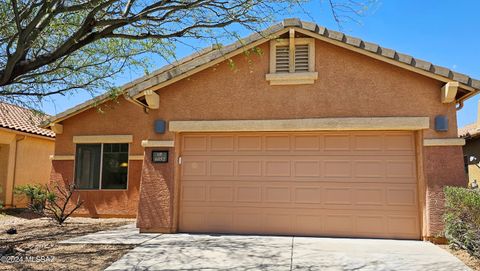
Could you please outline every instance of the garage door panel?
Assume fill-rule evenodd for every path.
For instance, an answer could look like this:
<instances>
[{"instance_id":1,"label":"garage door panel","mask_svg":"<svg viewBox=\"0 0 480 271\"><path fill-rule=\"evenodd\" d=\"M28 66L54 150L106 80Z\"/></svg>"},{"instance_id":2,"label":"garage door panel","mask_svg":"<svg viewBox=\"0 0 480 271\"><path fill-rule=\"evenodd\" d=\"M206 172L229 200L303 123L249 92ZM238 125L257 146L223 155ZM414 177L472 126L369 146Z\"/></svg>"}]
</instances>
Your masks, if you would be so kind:
<instances>
[{"instance_id":1,"label":"garage door panel","mask_svg":"<svg viewBox=\"0 0 480 271\"><path fill-rule=\"evenodd\" d=\"M294 144L293 145L293 149L295 152L302 151L314 151L318 152L321 148L322 144L321 143L322 140L320 136L316 135L300 135L296 136L293 136L293 140Z\"/></svg>"},{"instance_id":2,"label":"garage door panel","mask_svg":"<svg viewBox=\"0 0 480 271\"><path fill-rule=\"evenodd\" d=\"M387 177L394 178L415 178L415 172L416 170L415 161L409 160L411 161L405 160L387 160L386 163Z\"/></svg>"},{"instance_id":3,"label":"garage door panel","mask_svg":"<svg viewBox=\"0 0 480 271\"><path fill-rule=\"evenodd\" d=\"M310 178L314 180L320 178L327 181L341 181L380 182L396 182L403 183L406 181L412 183L416 183L416 168L414 156L402 156L394 158L387 156L368 157L360 156L356 157L348 156L316 156L290 157L290 160L286 160L285 157L269 156L246 157L224 156L216 156L212 158L205 156L192 156L190 157L184 157L181 173L183 179L188 179L192 176L196 179L202 175L206 179L230 177L241 180L242 178L249 179L254 176L261 177L276 177L287 178L293 180Z\"/></svg>"},{"instance_id":4,"label":"garage door panel","mask_svg":"<svg viewBox=\"0 0 480 271\"><path fill-rule=\"evenodd\" d=\"M235 213L234 218L234 222L232 227L233 233L237 232L244 233L263 233L266 231L262 225L264 225L262 213L259 212L254 208L253 212L247 209L241 210Z\"/></svg>"},{"instance_id":5,"label":"garage door panel","mask_svg":"<svg viewBox=\"0 0 480 271\"><path fill-rule=\"evenodd\" d=\"M386 197L387 203L388 205L405 206L411 206L412 208L416 208L417 204L417 191L416 187L412 186L400 186L396 185L398 186L389 186L387 189L387 193Z\"/></svg>"},{"instance_id":6,"label":"garage door panel","mask_svg":"<svg viewBox=\"0 0 480 271\"><path fill-rule=\"evenodd\" d=\"M211 208L207 211L199 207L189 207L184 210L185 214L180 222L180 227L183 231L196 232L248 233L283 234L306 235L341 236L400 238L418 238L418 220L416 216L398 213L393 215L387 211L379 213L373 210L364 212L360 215L357 211L347 210L336 211L326 210L307 210L266 208L262 209L256 208Z\"/></svg>"},{"instance_id":7,"label":"garage door panel","mask_svg":"<svg viewBox=\"0 0 480 271\"><path fill-rule=\"evenodd\" d=\"M182 139L182 150L185 152L192 152L207 151L207 138L209 138L205 135L184 135Z\"/></svg>"},{"instance_id":8,"label":"garage door panel","mask_svg":"<svg viewBox=\"0 0 480 271\"><path fill-rule=\"evenodd\" d=\"M366 234L370 234L383 233L387 232L386 223L386 218L385 216L377 215L358 215L356 218L356 228L359 233Z\"/></svg>"},{"instance_id":9,"label":"garage door panel","mask_svg":"<svg viewBox=\"0 0 480 271\"><path fill-rule=\"evenodd\" d=\"M237 148L236 150L240 152L251 151L261 151L262 149L262 137L260 136L243 136L239 135L238 137L237 135Z\"/></svg>"},{"instance_id":10,"label":"garage door panel","mask_svg":"<svg viewBox=\"0 0 480 271\"><path fill-rule=\"evenodd\" d=\"M203 158L197 157L199 158L191 159L187 160L183 162L182 169L182 176L207 176L208 172L207 171L207 161L203 160L201 159Z\"/></svg>"},{"instance_id":11,"label":"garage door panel","mask_svg":"<svg viewBox=\"0 0 480 271\"><path fill-rule=\"evenodd\" d=\"M385 149L388 151L410 151L413 153L415 150L414 137L412 133L408 133L410 134L389 134L385 135Z\"/></svg>"},{"instance_id":12,"label":"garage door panel","mask_svg":"<svg viewBox=\"0 0 480 271\"><path fill-rule=\"evenodd\" d=\"M328 178L351 178L352 176L352 168L351 161L349 160L326 160L324 161L323 162L323 177Z\"/></svg>"},{"instance_id":13,"label":"garage door panel","mask_svg":"<svg viewBox=\"0 0 480 271\"><path fill-rule=\"evenodd\" d=\"M222 160L218 161L210 161L209 165L210 171L210 175L213 176L220 176L225 177L229 176L231 177L235 176L234 167L234 161L230 160Z\"/></svg>"},{"instance_id":14,"label":"garage door panel","mask_svg":"<svg viewBox=\"0 0 480 271\"><path fill-rule=\"evenodd\" d=\"M181 200L185 206L228 206L239 207L250 206L283 208L296 206L300 208L319 208L365 210L373 209L384 210L404 210L412 212L417 212L416 186L412 184L401 185L357 183L319 182L314 186L309 182L299 182L292 184L281 182L250 182L214 181L184 181L181 190Z\"/></svg>"},{"instance_id":15,"label":"garage door panel","mask_svg":"<svg viewBox=\"0 0 480 271\"><path fill-rule=\"evenodd\" d=\"M386 173L384 160L379 159L377 160L369 160L357 161L353 161L353 173L356 178L381 178L386 176Z\"/></svg>"},{"instance_id":16,"label":"garage door panel","mask_svg":"<svg viewBox=\"0 0 480 271\"><path fill-rule=\"evenodd\" d=\"M235 137L231 135L222 135L220 136L211 136L207 139L209 139L210 146L209 150L214 152L219 151L219 152L230 151L234 151L235 149L235 145L234 147L235 141Z\"/></svg>"},{"instance_id":17,"label":"garage door panel","mask_svg":"<svg viewBox=\"0 0 480 271\"><path fill-rule=\"evenodd\" d=\"M236 191L236 201L240 202L244 202L259 203L262 201L262 190L261 186L252 186L254 185L248 186L238 185Z\"/></svg>"},{"instance_id":18,"label":"garage door panel","mask_svg":"<svg viewBox=\"0 0 480 271\"><path fill-rule=\"evenodd\" d=\"M237 164L237 176L242 177L250 177L255 176L259 177L262 176L262 161L258 160L253 160L249 161L241 160L242 161L237 161L236 166Z\"/></svg>"},{"instance_id":19,"label":"garage door panel","mask_svg":"<svg viewBox=\"0 0 480 271\"><path fill-rule=\"evenodd\" d=\"M209 187L208 192L208 200L214 202L233 202L234 200L234 188L231 186L227 185L221 186L223 185L213 185Z\"/></svg>"},{"instance_id":20,"label":"garage door panel","mask_svg":"<svg viewBox=\"0 0 480 271\"><path fill-rule=\"evenodd\" d=\"M387 222L388 232L395 234L411 236L418 234L419 229L419 225L417 216L412 215L408 216L403 216L399 215L397 216L387 216Z\"/></svg>"},{"instance_id":21,"label":"garage door panel","mask_svg":"<svg viewBox=\"0 0 480 271\"><path fill-rule=\"evenodd\" d=\"M182 156L180 198L181 205L179 225L181 231L201 232L250 233L401 238L419 238L419 231L415 149L413 132L373 132L314 133L246 133L190 134L182 135Z\"/></svg>"},{"instance_id":22,"label":"garage door panel","mask_svg":"<svg viewBox=\"0 0 480 271\"><path fill-rule=\"evenodd\" d=\"M205 185L200 184L196 184L190 185L186 184L188 185L183 185L181 191L181 197L182 201L188 202L189 201L195 202L202 201L206 201L207 197L206 196Z\"/></svg>"},{"instance_id":23,"label":"garage door panel","mask_svg":"<svg viewBox=\"0 0 480 271\"><path fill-rule=\"evenodd\" d=\"M353 200L355 205L360 206L369 205L382 206L385 201L385 189L382 187L375 187L371 186L373 187L365 187L357 188L354 195Z\"/></svg>"},{"instance_id":24,"label":"garage door panel","mask_svg":"<svg viewBox=\"0 0 480 271\"><path fill-rule=\"evenodd\" d=\"M310 186L305 186L301 187L298 186L293 188L293 200L295 204L320 204L322 196L321 195L321 189L320 187Z\"/></svg>"},{"instance_id":25,"label":"garage door panel","mask_svg":"<svg viewBox=\"0 0 480 271\"><path fill-rule=\"evenodd\" d=\"M231 228L233 224L233 214L227 210L214 210L212 209L211 211L206 213L205 216L205 227L214 231L231 230Z\"/></svg>"},{"instance_id":26,"label":"garage door panel","mask_svg":"<svg viewBox=\"0 0 480 271\"><path fill-rule=\"evenodd\" d=\"M268 151L287 151L291 150L291 148L290 135L287 135L269 136L268 135L264 137L265 146L265 150Z\"/></svg>"},{"instance_id":27,"label":"garage door panel","mask_svg":"<svg viewBox=\"0 0 480 271\"><path fill-rule=\"evenodd\" d=\"M272 135L259 134L253 135L251 133L245 134L190 134L182 136L182 150L183 154L193 154L208 151L210 155L215 155L230 154L241 155L258 154L258 151L266 155L270 154L275 155L282 153L300 155L308 154L313 152L328 155L348 154L355 155L381 154L386 155L413 155L415 151L414 138L412 133L406 132L385 132L381 133L375 132L359 132L357 133L299 133L301 134L276 133Z\"/></svg>"},{"instance_id":28,"label":"garage door panel","mask_svg":"<svg viewBox=\"0 0 480 271\"><path fill-rule=\"evenodd\" d=\"M372 134L368 135L357 135L353 137L353 149L356 151L368 151L381 152L384 148L384 137L381 135Z\"/></svg>"},{"instance_id":29,"label":"garage door panel","mask_svg":"<svg viewBox=\"0 0 480 271\"><path fill-rule=\"evenodd\" d=\"M264 189L264 201L268 203L291 203L291 191L290 187L286 186L266 186Z\"/></svg>"},{"instance_id":30,"label":"garage door panel","mask_svg":"<svg viewBox=\"0 0 480 271\"><path fill-rule=\"evenodd\" d=\"M293 176L296 177L320 177L321 170L321 166L319 161L317 160L294 160L293 163Z\"/></svg>"}]
</instances>

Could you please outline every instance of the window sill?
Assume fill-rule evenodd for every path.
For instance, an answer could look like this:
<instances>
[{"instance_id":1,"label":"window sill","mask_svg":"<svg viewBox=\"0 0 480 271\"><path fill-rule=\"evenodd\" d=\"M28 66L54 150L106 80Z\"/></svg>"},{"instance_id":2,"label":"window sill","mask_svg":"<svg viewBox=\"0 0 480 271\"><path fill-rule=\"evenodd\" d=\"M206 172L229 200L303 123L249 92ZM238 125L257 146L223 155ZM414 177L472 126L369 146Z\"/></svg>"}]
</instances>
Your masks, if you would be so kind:
<instances>
[{"instance_id":1,"label":"window sill","mask_svg":"<svg viewBox=\"0 0 480 271\"><path fill-rule=\"evenodd\" d=\"M295 85L307 84L311 84L315 83L313 82L318 79L318 72L299 72L297 73L274 73L266 74L266 80L270 82L270 85Z\"/></svg>"}]
</instances>

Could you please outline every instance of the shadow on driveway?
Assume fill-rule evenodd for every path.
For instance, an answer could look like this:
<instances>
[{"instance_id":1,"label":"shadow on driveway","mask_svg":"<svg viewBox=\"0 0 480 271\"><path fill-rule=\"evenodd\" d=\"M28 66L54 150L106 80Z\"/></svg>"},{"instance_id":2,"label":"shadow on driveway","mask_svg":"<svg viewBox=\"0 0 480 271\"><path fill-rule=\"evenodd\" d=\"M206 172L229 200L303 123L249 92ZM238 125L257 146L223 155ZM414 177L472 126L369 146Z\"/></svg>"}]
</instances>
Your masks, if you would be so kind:
<instances>
[{"instance_id":1,"label":"shadow on driveway","mask_svg":"<svg viewBox=\"0 0 480 271\"><path fill-rule=\"evenodd\" d=\"M456 257L428 242L392 240L362 239L294 237L218 235L170 234L164 234L145 242L125 255L105 270L117 270L437 270L441 271L470 270Z\"/></svg>"}]
</instances>

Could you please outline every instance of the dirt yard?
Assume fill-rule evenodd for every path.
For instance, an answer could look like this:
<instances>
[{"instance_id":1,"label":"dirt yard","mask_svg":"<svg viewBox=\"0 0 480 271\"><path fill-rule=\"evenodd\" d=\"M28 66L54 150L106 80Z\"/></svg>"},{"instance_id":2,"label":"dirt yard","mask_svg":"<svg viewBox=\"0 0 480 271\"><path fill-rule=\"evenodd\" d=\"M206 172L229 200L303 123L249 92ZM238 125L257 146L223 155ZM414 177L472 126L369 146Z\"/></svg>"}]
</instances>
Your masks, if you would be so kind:
<instances>
[{"instance_id":1,"label":"dirt yard","mask_svg":"<svg viewBox=\"0 0 480 271\"><path fill-rule=\"evenodd\" d=\"M478 259L469 255L466 251L462 250L455 250L451 249L448 245L438 245L442 248L446 250L450 253L454 255L458 258L468 266L475 271L480 271L480 259Z\"/></svg>"},{"instance_id":2,"label":"dirt yard","mask_svg":"<svg viewBox=\"0 0 480 271\"><path fill-rule=\"evenodd\" d=\"M135 246L129 245L107 245L59 244L60 241L94 232L111 229L134 222L132 219L107 219L73 218L68 219L63 226L56 225L52 220L38 216L23 210L14 210L0 215L0 270L103 270ZM7 234L6 230L13 227L17 230L17 234Z\"/></svg>"}]
</instances>

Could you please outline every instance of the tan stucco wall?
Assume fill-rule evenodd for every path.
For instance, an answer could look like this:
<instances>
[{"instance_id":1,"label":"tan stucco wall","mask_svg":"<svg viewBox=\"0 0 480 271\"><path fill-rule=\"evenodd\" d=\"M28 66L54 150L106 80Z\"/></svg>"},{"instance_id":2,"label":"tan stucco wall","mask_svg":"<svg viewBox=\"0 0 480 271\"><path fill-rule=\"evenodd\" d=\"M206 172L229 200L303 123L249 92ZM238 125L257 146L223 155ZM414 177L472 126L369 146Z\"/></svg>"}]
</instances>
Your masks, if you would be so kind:
<instances>
[{"instance_id":1,"label":"tan stucco wall","mask_svg":"<svg viewBox=\"0 0 480 271\"><path fill-rule=\"evenodd\" d=\"M442 104L440 99L442 83L415 73L321 41L316 41L316 60L315 69L318 73L318 78L313 85L270 86L264 75L269 72L269 43L259 46L263 54L247 57L242 54L234 58L235 69L225 62L188 77L158 91L160 98L160 109L144 113L142 108L121 98L114 102L108 102L101 107L103 114L94 108L63 121L64 133L57 136L56 147L56 155L73 155L75 151L73 136L80 135L128 134L133 135L133 142L130 149L130 155L143 155L144 149L140 144L141 140L149 139L158 140L174 140L176 135L170 131L162 135L154 133L154 123L155 119L172 120L217 120L250 119L285 119L343 117L402 117L425 116L430 118L430 128L422 132L423 138L452 138L457 136L456 112L455 104ZM171 196L175 188L171 173L176 171L173 162L161 167L157 165L149 167L146 159L142 174L128 177L138 179L155 175L155 180L144 183L152 185L142 190L154 189L156 197L163 199L168 198L172 205L161 204L165 210L154 209L148 212L148 200L152 200L146 191L143 197L142 217L153 219L156 215L168 213L173 217L161 218L163 225L149 226L166 231L175 230L175 216L170 212L177 199ZM435 115L446 115L449 120L449 132L438 133L433 130ZM73 169L66 170L62 165L54 176L61 176L63 171L67 176L57 177L73 179ZM129 199L137 195L125 196L120 192L116 192L118 201L129 205ZM102 198L102 191L91 191L87 198ZM110 212L109 208L97 204L97 211ZM146 220L139 220L139 226L152 224ZM171 152L178 152L178 141L175 148L170 148ZM157 182L166 182L162 186Z\"/></svg>"},{"instance_id":2,"label":"tan stucco wall","mask_svg":"<svg viewBox=\"0 0 480 271\"><path fill-rule=\"evenodd\" d=\"M0 202L4 203L5 199L5 189L7 181L8 162L9 152L9 145L7 144L0 144Z\"/></svg>"},{"instance_id":3,"label":"tan stucco wall","mask_svg":"<svg viewBox=\"0 0 480 271\"><path fill-rule=\"evenodd\" d=\"M24 201L16 197L11 198L14 186L30 183L48 184L51 170L51 162L49 158L54 152L55 144L54 140L5 129L0 131L0 144L5 144L8 148L6 171L3 175L6 175L3 186L3 202L8 206L13 205L17 207L25 207ZM0 167L2 162L0 158Z\"/></svg>"},{"instance_id":4,"label":"tan stucco wall","mask_svg":"<svg viewBox=\"0 0 480 271\"><path fill-rule=\"evenodd\" d=\"M74 153L73 135L118 134L132 134L134 139L132 151L136 154L143 153L143 149L140 145L141 139L173 139L172 133L160 135L154 133L153 126L154 119L175 120L262 119L276 119L330 117L406 116L431 116L431 127L434 127L434 117L439 114L447 115L449 119L449 132L438 133L431 129L425 131L425 138L456 137L456 113L454 104L441 104L440 97L442 83L400 68L317 40L316 47L316 70L319 74L319 79L312 85L284 86L271 86L264 78L269 69L268 42L260 47L264 55L252 55L249 59L241 54L234 58L235 68L231 68L226 62L205 70L160 90L160 110L152 110L147 114L138 106L119 98L117 102L106 103L102 108L104 114L95 108L63 121L64 133L57 136L57 155Z\"/></svg>"}]
</instances>

